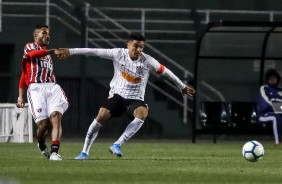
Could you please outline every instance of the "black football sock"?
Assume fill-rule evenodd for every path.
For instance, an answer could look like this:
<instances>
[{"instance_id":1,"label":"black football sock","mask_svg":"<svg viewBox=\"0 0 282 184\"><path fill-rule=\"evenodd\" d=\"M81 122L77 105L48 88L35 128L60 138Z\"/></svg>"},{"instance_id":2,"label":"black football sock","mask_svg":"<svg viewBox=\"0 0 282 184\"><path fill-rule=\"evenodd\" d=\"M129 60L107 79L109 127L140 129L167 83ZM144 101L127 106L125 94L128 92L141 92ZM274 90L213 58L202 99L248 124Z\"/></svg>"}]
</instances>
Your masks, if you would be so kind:
<instances>
[{"instance_id":1,"label":"black football sock","mask_svg":"<svg viewBox=\"0 0 282 184\"><path fill-rule=\"evenodd\" d=\"M60 146L60 142L58 141L52 141L51 149L51 153L56 152L57 154Z\"/></svg>"},{"instance_id":2,"label":"black football sock","mask_svg":"<svg viewBox=\"0 0 282 184\"><path fill-rule=\"evenodd\" d=\"M45 140L39 140L38 138L38 142L39 148L41 151L44 151L47 147L45 143Z\"/></svg>"}]
</instances>

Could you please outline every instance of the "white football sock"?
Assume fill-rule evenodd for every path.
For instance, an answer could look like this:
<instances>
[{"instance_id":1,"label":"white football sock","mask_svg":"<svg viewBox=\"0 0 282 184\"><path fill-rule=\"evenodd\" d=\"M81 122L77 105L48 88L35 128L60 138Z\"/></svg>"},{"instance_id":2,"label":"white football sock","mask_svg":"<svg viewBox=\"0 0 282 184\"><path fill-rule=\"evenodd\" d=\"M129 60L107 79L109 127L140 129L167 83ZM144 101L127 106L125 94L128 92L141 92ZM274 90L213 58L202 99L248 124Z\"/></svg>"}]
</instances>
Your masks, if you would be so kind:
<instances>
[{"instance_id":1,"label":"white football sock","mask_svg":"<svg viewBox=\"0 0 282 184\"><path fill-rule=\"evenodd\" d=\"M127 141L140 129L144 122L143 120L136 118L126 127L126 128L124 132L120 137L114 144L119 144L121 145Z\"/></svg>"},{"instance_id":2,"label":"white football sock","mask_svg":"<svg viewBox=\"0 0 282 184\"><path fill-rule=\"evenodd\" d=\"M99 130L102 126L101 124L96 121L96 119L94 119L94 121L92 123L89 127L85 140L84 146L82 152L83 152L89 155L89 151L92 145L98 134Z\"/></svg>"}]
</instances>

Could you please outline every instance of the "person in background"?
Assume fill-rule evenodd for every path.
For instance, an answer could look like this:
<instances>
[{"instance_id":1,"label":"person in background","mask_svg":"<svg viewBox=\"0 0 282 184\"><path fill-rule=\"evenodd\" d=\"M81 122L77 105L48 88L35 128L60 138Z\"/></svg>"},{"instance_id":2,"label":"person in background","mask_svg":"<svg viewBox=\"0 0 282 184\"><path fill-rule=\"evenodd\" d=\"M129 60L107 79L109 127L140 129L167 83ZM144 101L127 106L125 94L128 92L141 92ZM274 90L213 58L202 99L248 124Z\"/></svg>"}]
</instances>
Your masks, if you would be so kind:
<instances>
[{"instance_id":1,"label":"person in background","mask_svg":"<svg viewBox=\"0 0 282 184\"><path fill-rule=\"evenodd\" d=\"M260 122L268 123L272 123L274 139L277 145L282 143L281 137L282 125L282 112L277 112L274 108L274 103L280 103L282 106L282 89L278 85L281 79L281 77L278 72L274 69L268 69L265 75L265 78L266 84L260 87L260 94L258 102L258 118Z\"/></svg>"}]
</instances>

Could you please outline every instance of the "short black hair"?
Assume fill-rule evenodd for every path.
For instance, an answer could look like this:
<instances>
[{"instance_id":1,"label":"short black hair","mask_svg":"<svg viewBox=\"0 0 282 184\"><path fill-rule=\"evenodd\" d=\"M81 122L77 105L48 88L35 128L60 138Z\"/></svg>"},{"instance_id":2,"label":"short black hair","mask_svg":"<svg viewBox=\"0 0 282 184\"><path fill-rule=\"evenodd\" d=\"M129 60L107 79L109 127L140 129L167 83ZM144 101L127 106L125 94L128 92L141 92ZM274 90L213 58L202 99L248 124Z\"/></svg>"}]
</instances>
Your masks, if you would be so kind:
<instances>
[{"instance_id":1,"label":"short black hair","mask_svg":"<svg viewBox=\"0 0 282 184\"><path fill-rule=\"evenodd\" d=\"M35 29L41 29L43 27L49 29L48 25L43 24L39 24L35 26Z\"/></svg>"},{"instance_id":2,"label":"short black hair","mask_svg":"<svg viewBox=\"0 0 282 184\"><path fill-rule=\"evenodd\" d=\"M129 40L135 40L142 41L146 41L146 40L145 36L140 33L133 32L129 34Z\"/></svg>"}]
</instances>

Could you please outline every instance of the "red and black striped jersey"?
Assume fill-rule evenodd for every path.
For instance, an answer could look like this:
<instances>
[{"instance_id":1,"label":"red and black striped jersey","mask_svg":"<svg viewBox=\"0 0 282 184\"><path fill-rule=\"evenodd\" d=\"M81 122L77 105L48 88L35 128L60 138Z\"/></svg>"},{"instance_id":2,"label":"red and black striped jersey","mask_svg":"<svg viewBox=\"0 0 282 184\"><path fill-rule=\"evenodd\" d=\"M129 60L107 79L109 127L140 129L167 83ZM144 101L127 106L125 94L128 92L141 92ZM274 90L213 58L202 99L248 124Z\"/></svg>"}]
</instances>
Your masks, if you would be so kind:
<instances>
[{"instance_id":1,"label":"red and black striped jersey","mask_svg":"<svg viewBox=\"0 0 282 184\"><path fill-rule=\"evenodd\" d=\"M24 52L22 62L22 73L19 86L20 88L24 88L30 84L33 83L55 83L56 81L53 70L53 63L51 58L49 54L47 54L46 47L42 46L39 45L33 42L34 43L27 43L24 48Z\"/></svg>"}]
</instances>

